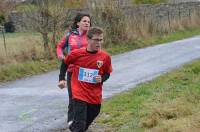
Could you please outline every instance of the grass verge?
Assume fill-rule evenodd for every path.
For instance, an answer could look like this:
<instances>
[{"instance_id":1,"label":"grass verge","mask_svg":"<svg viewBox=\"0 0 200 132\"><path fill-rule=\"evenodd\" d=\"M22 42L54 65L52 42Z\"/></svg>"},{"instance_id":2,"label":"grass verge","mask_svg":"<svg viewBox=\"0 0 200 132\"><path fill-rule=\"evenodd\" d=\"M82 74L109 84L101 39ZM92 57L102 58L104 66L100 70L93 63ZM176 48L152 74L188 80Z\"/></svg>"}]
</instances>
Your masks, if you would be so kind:
<instances>
[{"instance_id":1,"label":"grass verge","mask_svg":"<svg viewBox=\"0 0 200 132\"><path fill-rule=\"evenodd\" d=\"M143 131L151 132L199 132L200 130L200 71L200 60L191 63L182 67L178 70L163 75L152 81L145 83L139 85L133 89L125 92L105 101L103 105L102 111L100 116L97 121L97 125L108 126L110 127L104 127L105 131L109 132L145 132Z\"/></svg>"},{"instance_id":2,"label":"grass verge","mask_svg":"<svg viewBox=\"0 0 200 132\"><path fill-rule=\"evenodd\" d=\"M58 68L57 60L46 60L48 61L41 60L43 61L39 60L41 61L32 61L21 63L12 64L4 66L0 68L0 79L3 83L3 81L8 81L18 79L24 77L33 75L46 72L51 70L54 69Z\"/></svg>"},{"instance_id":3,"label":"grass verge","mask_svg":"<svg viewBox=\"0 0 200 132\"><path fill-rule=\"evenodd\" d=\"M122 53L136 49L141 48L147 47L149 46L156 45L164 43L171 42L177 40L179 40L191 37L196 35L200 35L200 28L192 28L194 29L189 29L175 32L165 35L150 37L152 38L140 39L139 39L133 42L131 42L124 44L117 44L111 48L107 48L106 51L107 51L111 54L114 55Z\"/></svg>"}]
</instances>

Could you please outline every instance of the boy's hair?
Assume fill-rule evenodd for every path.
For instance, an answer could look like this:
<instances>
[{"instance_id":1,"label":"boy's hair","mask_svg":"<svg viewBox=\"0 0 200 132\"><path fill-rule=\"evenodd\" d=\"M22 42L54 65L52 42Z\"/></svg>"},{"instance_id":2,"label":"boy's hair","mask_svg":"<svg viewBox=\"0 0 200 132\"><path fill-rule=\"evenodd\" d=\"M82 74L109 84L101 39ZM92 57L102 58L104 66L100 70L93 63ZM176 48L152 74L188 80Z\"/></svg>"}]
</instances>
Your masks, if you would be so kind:
<instances>
[{"instance_id":1,"label":"boy's hair","mask_svg":"<svg viewBox=\"0 0 200 132\"><path fill-rule=\"evenodd\" d=\"M102 34L103 33L103 29L99 27L91 27L87 33L87 36L90 40L92 38L94 34Z\"/></svg>"}]
</instances>

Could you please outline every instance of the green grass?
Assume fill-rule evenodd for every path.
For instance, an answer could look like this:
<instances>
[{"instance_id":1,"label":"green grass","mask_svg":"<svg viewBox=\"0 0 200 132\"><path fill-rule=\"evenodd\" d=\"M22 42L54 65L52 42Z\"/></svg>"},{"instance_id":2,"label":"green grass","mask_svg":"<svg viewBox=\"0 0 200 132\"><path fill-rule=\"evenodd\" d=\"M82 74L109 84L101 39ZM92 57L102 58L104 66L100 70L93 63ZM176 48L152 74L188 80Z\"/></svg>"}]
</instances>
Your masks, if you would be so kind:
<instances>
[{"instance_id":1,"label":"green grass","mask_svg":"<svg viewBox=\"0 0 200 132\"><path fill-rule=\"evenodd\" d=\"M197 35L199 35L200 33L200 28L194 28L192 29L188 29L175 32L171 33L167 35L164 35L160 37L156 37L152 39L150 39L146 41L144 41L145 43L158 44L169 42L176 41L174 40L179 40L183 39Z\"/></svg>"},{"instance_id":2,"label":"green grass","mask_svg":"<svg viewBox=\"0 0 200 132\"><path fill-rule=\"evenodd\" d=\"M52 60L44 61L45 60L41 61L41 60L39 61L28 61L28 62L12 64L4 66L0 68L0 80L2 81L6 81L18 79L27 76L29 76L37 74L46 72L51 70L54 69L58 68L58 65L56 60Z\"/></svg>"},{"instance_id":3,"label":"green grass","mask_svg":"<svg viewBox=\"0 0 200 132\"><path fill-rule=\"evenodd\" d=\"M192 29L188 29L171 33L166 35L156 36L150 38L144 39L139 39L133 42L131 42L124 44L117 44L115 45L111 48L107 48L106 51L112 55L116 55L117 54L122 53L136 49L141 48L143 48L149 46L161 44L174 41L177 40L179 40L191 37L196 35L200 35L200 28L196 28Z\"/></svg>"},{"instance_id":4,"label":"green grass","mask_svg":"<svg viewBox=\"0 0 200 132\"><path fill-rule=\"evenodd\" d=\"M170 73L165 74L152 81L138 85L133 89L125 92L105 101L103 104L103 106L101 114L97 121L97 124L109 126L106 131L127 132L141 132L145 131L152 132L190 132L188 131L195 132L200 131L200 92L200 60L199 60L187 65L186 65L178 70Z\"/></svg>"}]
</instances>

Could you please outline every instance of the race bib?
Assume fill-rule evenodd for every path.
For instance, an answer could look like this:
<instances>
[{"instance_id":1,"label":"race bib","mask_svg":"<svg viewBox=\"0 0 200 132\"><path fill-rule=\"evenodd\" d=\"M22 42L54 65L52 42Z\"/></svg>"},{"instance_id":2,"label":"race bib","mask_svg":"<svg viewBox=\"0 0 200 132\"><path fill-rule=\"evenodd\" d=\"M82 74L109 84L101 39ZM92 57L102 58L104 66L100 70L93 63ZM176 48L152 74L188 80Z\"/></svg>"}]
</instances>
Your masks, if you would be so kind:
<instances>
[{"instance_id":1,"label":"race bib","mask_svg":"<svg viewBox=\"0 0 200 132\"><path fill-rule=\"evenodd\" d=\"M79 70L78 80L81 81L91 83L96 83L96 81L94 77L98 75L99 70L93 69L84 68L80 67Z\"/></svg>"}]
</instances>

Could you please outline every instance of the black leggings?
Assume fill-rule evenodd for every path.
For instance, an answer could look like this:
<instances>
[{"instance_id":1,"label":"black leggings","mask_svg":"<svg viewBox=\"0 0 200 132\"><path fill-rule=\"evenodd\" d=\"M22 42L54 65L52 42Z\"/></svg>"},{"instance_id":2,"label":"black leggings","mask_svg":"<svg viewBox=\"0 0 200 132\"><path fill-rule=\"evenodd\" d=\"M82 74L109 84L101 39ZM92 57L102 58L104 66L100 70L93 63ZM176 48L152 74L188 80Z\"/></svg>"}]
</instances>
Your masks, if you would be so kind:
<instances>
[{"instance_id":1,"label":"black leggings","mask_svg":"<svg viewBox=\"0 0 200 132\"><path fill-rule=\"evenodd\" d=\"M72 97L71 84L71 82L72 72L68 72L67 75L67 86L69 98L68 112L68 122L73 120L73 110Z\"/></svg>"},{"instance_id":2,"label":"black leggings","mask_svg":"<svg viewBox=\"0 0 200 132\"><path fill-rule=\"evenodd\" d=\"M73 122L69 129L73 132L85 132L91 124L96 117L97 117L100 111L101 105L102 104L90 104L86 102L79 100L73 99L74 118Z\"/></svg>"}]
</instances>

